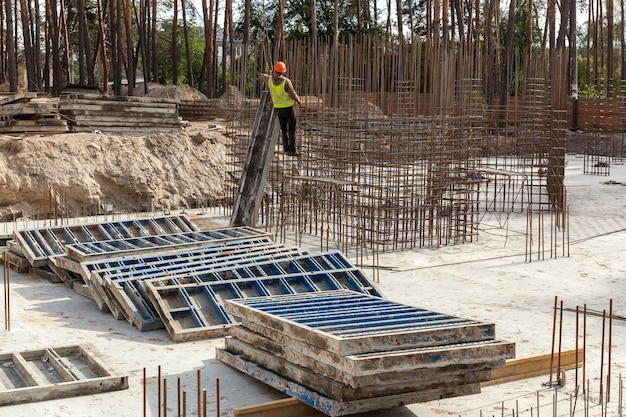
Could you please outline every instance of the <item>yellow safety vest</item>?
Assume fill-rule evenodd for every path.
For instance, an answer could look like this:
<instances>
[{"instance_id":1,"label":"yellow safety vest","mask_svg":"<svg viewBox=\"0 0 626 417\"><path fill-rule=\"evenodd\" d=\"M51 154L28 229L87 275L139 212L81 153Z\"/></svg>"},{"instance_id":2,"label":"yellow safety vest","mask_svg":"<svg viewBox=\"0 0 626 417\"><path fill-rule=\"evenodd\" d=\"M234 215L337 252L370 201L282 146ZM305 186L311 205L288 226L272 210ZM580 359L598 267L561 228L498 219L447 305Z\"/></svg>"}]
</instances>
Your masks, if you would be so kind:
<instances>
[{"instance_id":1,"label":"yellow safety vest","mask_svg":"<svg viewBox=\"0 0 626 417\"><path fill-rule=\"evenodd\" d=\"M274 108L284 108L291 107L294 105L294 101L288 94L285 89L286 78L285 77L279 85L275 85L272 78L268 79L268 84Z\"/></svg>"}]
</instances>

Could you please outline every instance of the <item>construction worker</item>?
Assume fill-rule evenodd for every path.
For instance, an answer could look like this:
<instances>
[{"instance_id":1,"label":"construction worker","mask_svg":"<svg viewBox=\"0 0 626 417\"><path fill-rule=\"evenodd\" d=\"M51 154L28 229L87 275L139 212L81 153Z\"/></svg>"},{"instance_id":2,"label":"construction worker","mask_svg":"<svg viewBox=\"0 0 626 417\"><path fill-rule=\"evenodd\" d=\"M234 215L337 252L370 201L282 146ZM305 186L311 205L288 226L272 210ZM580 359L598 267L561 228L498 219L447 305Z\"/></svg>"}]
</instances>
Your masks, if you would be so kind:
<instances>
[{"instance_id":1,"label":"construction worker","mask_svg":"<svg viewBox=\"0 0 626 417\"><path fill-rule=\"evenodd\" d=\"M272 99L275 110L278 117L281 129L282 135L283 148L285 153L290 156L296 156L301 155L296 151L295 136L296 123L297 119L294 107L295 102L302 108L302 101L296 93L291 81L285 75L287 68L284 62L278 61L274 66L272 75L262 74L259 76L259 80L267 83Z\"/></svg>"}]
</instances>

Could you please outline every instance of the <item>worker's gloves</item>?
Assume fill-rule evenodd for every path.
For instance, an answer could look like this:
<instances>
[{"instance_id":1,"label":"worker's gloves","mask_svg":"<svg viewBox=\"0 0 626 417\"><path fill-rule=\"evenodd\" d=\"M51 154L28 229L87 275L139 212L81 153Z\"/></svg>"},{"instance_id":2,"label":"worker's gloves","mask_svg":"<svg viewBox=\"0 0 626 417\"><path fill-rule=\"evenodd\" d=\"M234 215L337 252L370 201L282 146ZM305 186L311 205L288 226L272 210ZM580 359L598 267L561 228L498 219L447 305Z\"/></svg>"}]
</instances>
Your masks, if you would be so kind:
<instances>
[{"instance_id":1,"label":"worker's gloves","mask_svg":"<svg viewBox=\"0 0 626 417\"><path fill-rule=\"evenodd\" d=\"M301 100L300 100L297 102L300 108L304 105L303 104Z\"/></svg>"}]
</instances>

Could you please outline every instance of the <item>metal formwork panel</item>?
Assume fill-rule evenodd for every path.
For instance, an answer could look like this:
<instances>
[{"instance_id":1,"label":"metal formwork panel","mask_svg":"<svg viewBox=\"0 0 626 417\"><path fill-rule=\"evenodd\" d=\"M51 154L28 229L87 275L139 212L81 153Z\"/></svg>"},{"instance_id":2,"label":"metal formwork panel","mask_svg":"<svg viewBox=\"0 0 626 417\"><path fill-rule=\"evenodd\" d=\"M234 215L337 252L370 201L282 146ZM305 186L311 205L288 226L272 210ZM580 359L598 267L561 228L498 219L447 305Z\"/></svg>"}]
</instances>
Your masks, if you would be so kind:
<instances>
[{"instance_id":1,"label":"metal formwork panel","mask_svg":"<svg viewBox=\"0 0 626 417\"><path fill-rule=\"evenodd\" d=\"M0 353L0 387L0 406L91 394L128 388L128 377L119 375L95 355L93 348L86 346L69 346L30 351Z\"/></svg>"},{"instance_id":2,"label":"metal formwork panel","mask_svg":"<svg viewBox=\"0 0 626 417\"><path fill-rule=\"evenodd\" d=\"M234 354L225 349L217 348L215 357L222 362L288 395L293 397L331 417L345 416L381 410L409 404L480 393L480 383L469 383L446 387L439 387L427 390L420 390L353 400L337 400L321 393L305 384L264 367L242 355Z\"/></svg>"},{"instance_id":3,"label":"metal formwork panel","mask_svg":"<svg viewBox=\"0 0 626 417\"><path fill-rule=\"evenodd\" d=\"M361 292L345 291L329 291L324 293L301 294L287 297L277 296L231 300L226 305L226 312L248 322L260 324L270 329L276 329L297 340L311 344L339 355L361 354L378 351L382 349L437 346L460 342L464 343L493 340L495 336L495 325L443 314L397 303Z\"/></svg>"},{"instance_id":4,"label":"metal formwork panel","mask_svg":"<svg viewBox=\"0 0 626 417\"><path fill-rule=\"evenodd\" d=\"M145 281L146 290L172 338L177 342L197 338L224 334L231 325L239 323L239 319L226 311L224 305L227 300L255 297L266 297L274 295L311 293L347 289L376 296L381 296L377 290L356 267L337 270L332 264L328 264L329 270L315 269L290 272L274 268L275 275L244 276L231 273L238 270L247 271L255 270L262 271L251 263L222 270L203 277L204 281L199 281L186 277L182 279L170 277ZM337 253L305 255L293 258L259 262L259 265L310 265L312 260L322 260L342 254ZM208 280L209 276L215 279Z\"/></svg>"},{"instance_id":5,"label":"metal formwork panel","mask_svg":"<svg viewBox=\"0 0 626 417\"><path fill-rule=\"evenodd\" d=\"M248 227L237 227L205 231L200 231L140 237L110 239L101 241L94 240L66 245L66 252L71 259L81 262L102 258L118 257L127 252L136 254L148 251L163 250L174 248L178 249L184 247L203 246L209 243L219 241L238 240L249 237L259 236L267 236L267 233Z\"/></svg>"},{"instance_id":6,"label":"metal formwork panel","mask_svg":"<svg viewBox=\"0 0 626 417\"><path fill-rule=\"evenodd\" d=\"M184 233L198 231L197 227L192 224L186 216L170 216L157 218L139 219L68 226L56 226L27 229L14 232L14 240L18 242L25 256L29 261L31 265L37 267L47 265L47 257L65 255L65 245L84 243L108 240L112 237L132 238L157 235L163 232L170 233Z\"/></svg>"},{"instance_id":7,"label":"metal formwork panel","mask_svg":"<svg viewBox=\"0 0 626 417\"><path fill-rule=\"evenodd\" d=\"M245 239L240 241L230 241L199 248L171 253L164 253L115 259L90 263L82 263L83 277L96 296L95 297L101 309L107 308L113 312L119 312L131 323L143 331L163 327L163 323L148 296L144 284L145 280L167 276L187 276L201 273L205 274L212 270L233 268L238 264L301 255L301 251L296 248L290 248L275 244L267 237Z\"/></svg>"}]
</instances>

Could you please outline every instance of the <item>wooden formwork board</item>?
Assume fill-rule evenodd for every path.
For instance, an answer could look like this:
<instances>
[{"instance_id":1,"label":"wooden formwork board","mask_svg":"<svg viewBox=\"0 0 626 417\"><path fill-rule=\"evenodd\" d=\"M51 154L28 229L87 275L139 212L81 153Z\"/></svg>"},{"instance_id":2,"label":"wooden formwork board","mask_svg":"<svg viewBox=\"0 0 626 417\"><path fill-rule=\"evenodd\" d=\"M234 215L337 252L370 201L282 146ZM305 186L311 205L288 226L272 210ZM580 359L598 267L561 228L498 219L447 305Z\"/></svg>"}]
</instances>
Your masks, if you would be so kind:
<instances>
[{"instance_id":1,"label":"wooden formwork board","mask_svg":"<svg viewBox=\"0 0 626 417\"><path fill-rule=\"evenodd\" d=\"M431 369L429 374L411 369L394 373L398 376L398 380L388 380L384 383L379 383L361 386L356 388L320 374L301 365L281 358L264 350L231 337L227 337L225 348L230 353L244 357L267 369L287 378L294 380L326 396L336 400L348 401L399 394L417 391L423 392L439 388L478 383L488 380L491 375L491 368L481 365L474 370L467 372L459 372L443 373L438 369Z\"/></svg>"},{"instance_id":2,"label":"wooden formwork board","mask_svg":"<svg viewBox=\"0 0 626 417\"><path fill-rule=\"evenodd\" d=\"M468 384L451 387L447 387L424 391L420 391L349 401L341 401L330 398L304 385L271 371L240 355L233 354L224 349L218 348L216 352L216 358L222 362L286 394L296 398L308 405L332 417L348 415L386 409L408 404L465 395L476 394L480 392L480 384Z\"/></svg>"},{"instance_id":3,"label":"wooden formwork board","mask_svg":"<svg viewBox=\"0 0 626 417\"><path fill-rule=\"evenodd\" d=\"M128 376L120 375L98 358L93 348L89 346L70 346L20 352L0 353L0 406L62 398L119 390L128 388Z\"/></svg>"},{"instance_id":4,"label":"wooden formwork board","mask_svg":"<svg viewBox=\"0 0 626 417\"><path fill-rule=\"evenodd\" d=\"M451 316L392 302L361 293L346 291L331 291L317 294L305 294L298 297L281 298L280 296L266 298L231 300L226 303L226 310L229 314L241 318L246 327L254 326L256 331L278 333L293 339L342 356L353 354L362 354L384 350L418 347L440 346L452 343L464 343L494 340L495 334L495 325Z\"/></svg>"}]
</instances>

